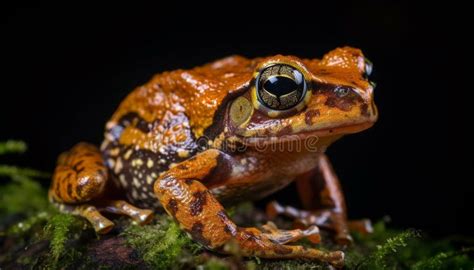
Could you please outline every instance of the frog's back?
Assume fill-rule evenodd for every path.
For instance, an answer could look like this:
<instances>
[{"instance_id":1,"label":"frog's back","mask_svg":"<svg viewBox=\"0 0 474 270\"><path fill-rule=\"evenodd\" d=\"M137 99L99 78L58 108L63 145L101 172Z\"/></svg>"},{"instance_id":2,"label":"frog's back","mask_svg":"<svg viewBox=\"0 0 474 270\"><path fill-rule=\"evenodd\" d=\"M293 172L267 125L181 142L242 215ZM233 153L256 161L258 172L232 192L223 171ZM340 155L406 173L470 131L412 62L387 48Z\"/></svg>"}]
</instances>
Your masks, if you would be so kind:
<instances>
[{"instance_id":1,"label":"frog's back","mask_svg":"<svg viewBox=\"0 0 474 270\"><path fill-rule=\"evenodd\" d=\"M142 207L155 207L159 205L153 190L153 183L161 173L178 163L193 156L199 152L199 141L208 142L203 136L207 128L211 126L219 107L224 104L225 98L231 94L247 87L252 76L253 61L245 58L235 56L227 58L190 70L177 70L156 75L146 84L135 89L120 105L106 125L105 136L101 149L112 179L126 193L127 199Z\"/></svg>"}]
</instances>

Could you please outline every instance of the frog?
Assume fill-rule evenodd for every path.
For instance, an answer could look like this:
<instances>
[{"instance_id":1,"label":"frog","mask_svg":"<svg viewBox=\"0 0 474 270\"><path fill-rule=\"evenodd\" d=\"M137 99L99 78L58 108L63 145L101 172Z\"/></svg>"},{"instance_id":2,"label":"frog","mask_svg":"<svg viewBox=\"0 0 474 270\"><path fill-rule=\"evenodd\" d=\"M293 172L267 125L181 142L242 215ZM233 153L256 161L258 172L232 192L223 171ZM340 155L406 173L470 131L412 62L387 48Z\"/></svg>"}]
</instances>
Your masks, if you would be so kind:
<instances>
[{"instance_id":1,"label":"frog","mask_svg":"<svg viewBox=\"0 0 474 270\"><path fill-rule=\"evenodd\" d=\"M114 222L102 214L109 213L126 216L139 225L152 222L154 214L164 211L196 242L205 248L220 253L227 253L226 244L235 243L243 256L277 259L298 258L325 262L336 267L344 266L344 251L328 251L296 244L297 240L304 238L315 244L321 241L320 228L330 231L336 242L347 245L352 241L350 230L369 233L371 229L369 220L348 220L346 204L339 180L325 152L328 146L345 135L361 132L371 127L377 120L378 114L373 95L375 84L369 80L373 65L359 49L345 46L334 49L319 58L307 59L289 55L279 55L251 58L235 55L189 69L166 71L153 76L150 81L134 89L121 103L105 126L104 138L100 147L82 141L59 156L48 194L49 199L60 211L80 216L88 220L98 234L107 234L114 226ZM271 200L265 209L270 221L260 227L240 227L230 217L225 208L242 201L259 200L284 188L294 181L303 210ZM278 216L284 216L294 220L295 228L281 230L271 221Z\"/></svg>"}]
</instances>

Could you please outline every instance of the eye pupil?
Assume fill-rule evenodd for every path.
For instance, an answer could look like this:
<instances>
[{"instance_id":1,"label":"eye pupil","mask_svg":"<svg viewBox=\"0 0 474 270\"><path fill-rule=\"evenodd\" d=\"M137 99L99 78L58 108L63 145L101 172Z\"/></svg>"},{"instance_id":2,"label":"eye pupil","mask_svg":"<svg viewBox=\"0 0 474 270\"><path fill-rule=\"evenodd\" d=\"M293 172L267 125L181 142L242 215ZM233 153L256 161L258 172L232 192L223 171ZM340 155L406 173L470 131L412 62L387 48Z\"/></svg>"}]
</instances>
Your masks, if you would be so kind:
<instances>
[{"instance_id":1,"label":"eye pupil","mask_svg":"<svg viewBox=\"0 0 474 270\"><path fill-rule=\"evenodd\" d=\"M267 67L261 71L257 79L257 93L259 101L268 108L276 110L287 110L299 104L306 91L306 83L302 73L297 69L291 66L284 64L275 64L275 65Z\"/></svg>"},{"instance_id":2,"label":"eye pupil","mask_svg":"<svg viewBox=\"0 0 474 270\"><path fill-rule=\"evenodd\" d=\"M274 76L267 79L264 83L263 88L271 93L275 94L277 96L288 94L296 90L298 86L294 80L290 78L282 76Z\"/></svg>"}]
</instances>

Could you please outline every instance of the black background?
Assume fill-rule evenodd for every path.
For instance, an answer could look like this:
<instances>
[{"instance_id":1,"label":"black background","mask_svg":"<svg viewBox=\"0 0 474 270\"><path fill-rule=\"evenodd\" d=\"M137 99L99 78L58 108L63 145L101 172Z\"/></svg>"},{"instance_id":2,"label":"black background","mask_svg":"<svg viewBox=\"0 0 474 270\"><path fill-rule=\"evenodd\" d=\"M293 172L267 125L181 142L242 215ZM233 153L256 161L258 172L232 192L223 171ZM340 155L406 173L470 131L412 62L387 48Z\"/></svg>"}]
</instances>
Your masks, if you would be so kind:
<instances>
[{"instance_id":1,"label":"black background","mask_svg":"<svg viewBox=\"0 0 474 270\"><path fill-rule=\"evenodd\" d=\"M48 171L53 170L57 155L80 140L100 144L104 124L127 93L150 78L154 73L181 68L190 68L227 55L236 54L252 57L281 53L310 58L317 57L338 46L349 45L361 48L374 65L373 80L377 82L376 100L380 113L379 122L369 131L347 137L334 144L328 152L341 179L347 198L351 217L369 217L375 220L390 215L395 226L420 228L436 234L472 234L473 177L472 172L473 165L469 110L469 86L454 87L454 78L444 71L460 67L450 66L448 59L464 56L448 47L450 39L443 31L447 27L437 14L412 7L403 7L394 2L378 1L330 6L316 2L311 5L298 2L266 3L259 7L252 3L226 1L208 8L181 2L176 6L115 4L106 7L73 5L67 6L37 4L2 8L1 48L2 82L0 88L0 140L11 138L24 139L31 148L25 156L2 158L2 162L15 163ZM293 189L275 195L287 202L294 198Z\"/></svg>"}]
</instances>

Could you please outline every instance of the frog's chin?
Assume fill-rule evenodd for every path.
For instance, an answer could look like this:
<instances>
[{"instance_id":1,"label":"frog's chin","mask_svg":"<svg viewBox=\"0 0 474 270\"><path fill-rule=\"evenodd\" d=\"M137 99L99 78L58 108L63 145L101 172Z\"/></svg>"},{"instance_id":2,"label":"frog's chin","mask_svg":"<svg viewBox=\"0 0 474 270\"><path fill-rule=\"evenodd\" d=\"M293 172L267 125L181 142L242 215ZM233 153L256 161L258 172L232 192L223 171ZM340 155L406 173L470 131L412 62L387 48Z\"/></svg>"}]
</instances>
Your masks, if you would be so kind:
<instances>
[{"instance_id":1,"label":"frog's chin","mask_svg":"<svg viewBox=\"0 0 474 270\"><path fill-rule=\"evenodd\" d=\"M240 141L244 144L248 146L262 146L271 144L275 144L298 141L310 140L315 141L319 141L322 143L326 142L330 143L347 134L351 134L360 132L369 128L375 123L373 122L364 122L362 123L353 124L347 125L343 125L312 130L289 134L247 137L240 136Z\"/></svg>"}]
</instances>

